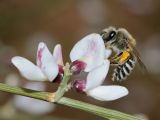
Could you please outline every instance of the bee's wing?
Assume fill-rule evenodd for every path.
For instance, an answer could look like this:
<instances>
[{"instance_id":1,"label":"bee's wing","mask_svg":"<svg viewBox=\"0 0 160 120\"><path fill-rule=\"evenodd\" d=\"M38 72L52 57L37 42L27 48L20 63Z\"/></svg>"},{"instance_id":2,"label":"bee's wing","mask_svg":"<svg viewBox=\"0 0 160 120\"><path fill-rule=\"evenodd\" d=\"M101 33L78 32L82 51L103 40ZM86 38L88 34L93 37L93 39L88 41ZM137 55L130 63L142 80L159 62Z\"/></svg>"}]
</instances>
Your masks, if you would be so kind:
<instances>
[{"instance_id":1,"label":"bee's wing","mask_svg":"<svg viewBox=\"0 0 160 120\"><path fill-rule=\"evenodd\" d=\"M131 44L129 44L130 48L131 50L132 48L132 54L137 58L137 62L138 62L144 74L148 73L148 71L145 65L141 59L140 55L136 48L136 47Z\"/></svg>"}]
</instances>

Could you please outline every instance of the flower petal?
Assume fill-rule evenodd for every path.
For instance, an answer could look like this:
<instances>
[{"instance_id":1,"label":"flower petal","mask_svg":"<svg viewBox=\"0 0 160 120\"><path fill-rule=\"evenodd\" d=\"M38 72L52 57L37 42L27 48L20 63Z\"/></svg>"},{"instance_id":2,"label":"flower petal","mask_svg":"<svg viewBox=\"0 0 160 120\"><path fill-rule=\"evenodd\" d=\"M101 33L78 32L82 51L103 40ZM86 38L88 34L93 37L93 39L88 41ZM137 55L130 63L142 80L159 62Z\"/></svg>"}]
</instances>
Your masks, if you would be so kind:
<instances>
[{"instance_id":1,"label":"flower petal","mask_svg":"<svg viewBox=\"0 0 160 120\"><path fill-rule=\"evenodd\" d=\"M70 58L72 62L76 60L80 60L84 61L87 65L84 71L87 72L88 72L94 68L102 64L105 56L105 48L104 43L100 35L95 33L88 35L75 44L75 45L72 49L70 53Z\"/></svg>"},{"instance_id":2,"label":"flower petal","mask_svg":"<svg viewBox=\"0 0 160 120\"><path fill-rule=\"evenodd\" d=\"M46 89L46 84L45 84L41 82L29 82L25 84L24 83L23 87L29 89L40 91L45 91Z\"/></svg>"},{"instance_id":3,"label":"flower petal","mask_svg":"<svg viewBox=\"0 0 160 120\"><path fill-rule=\"evenodd\" d=\"M19 86L20 84L20 79L19 75L18 75L14 73L12 73L8 74L5 78L5 83L12 86Z\"/></svg>"},{"instance_id":4,"label":"flower petal","mask_svg":"<svg viewBox=\"0 0 160 120\"><path fill-rule=\"evenodd\" d=\"M87 95L88 95L98 100L103 101L110 101L118 99L127 95L128 93L128 89L126 87L115 85L111 85L109 86L100 86L88 91L87 90Z\"/></svg>"},{"instance_id":5,"label":"flower petal","mask_svg":"<svg viewBox=\"0 0 160 120\"><path fill-rule=\"evenodd\" d=\"M104 81L109 69L110 63L107 59L105 62L104 60L104 63L100 66L96 68L90 72L89 73L87 77L86 86L86 90L84 91L88 91L88 90L96 87L102 84L103 82Z\"/></svg>"},{"instance_id":6,"label":"flower petal","mask_svg":"<svg viewBox=\"0 0 160 120\"><path fill-rule=\"evenodd\" d=\"M60 44L57 44L54 49L53 55L57 64L60 65L64 66L63 61L62 53L62 49Z\"/></svg>"},{"instance_id":7,"label":"flower petal","mask_svg":"<svg viewBox=\"0 0 160 120\"><path fill-rule=\"evenodd\" d=\"M15 95L13 101L14 104L16 108L25 112L35 115L40 115L48 113L52 111L55 107L55 105L53 104L48 103L44 101L39 100L27 97ZM31 82L32 83L28 83L23 86L24 87L30 89L45 91L46 87L44 83L43 85L42 82L35 83ZM31 107L32 105L32 109Z\"/></svg>"},{"instance_id":8,"label":"flower petal","mask_svg":"<svg viewBox=\"0 0 160 120\"><path fill-rule=\"evenodd\" d=\"M47 76L50 81L53 81L56 77L58 74L58 66L54 58L48 49L46 45L42 42L40 43L39 44L37 54L37 64L41 69L43 73Z\"/></svg>"},{"instance_id":9,"label":"flower petal","mask_svg":"<svg viewBox=\"0 0 160 120\"><path fill-rule=\"evenodd\" d=\"M40 69L40 68L35 65L31 62L25 58L17 56L15 57L13 57L12 60L11 60L14 65L15 65L22 75L24 77L29 80L41 81L45 81L46 79L46 78Z\"/></svg>"},{"instance_id":10,"label":"flower petal","mask_svg":"<svg viewBox=\"0 0 160 120\"><path fill-rule=\"evenodd\" d=\"M13 101L16 108L20 110L28 113L34 115L43 115L48 113L52 111L55 107L55 105L47 102L31 98L28 97L15 95Z\"/></svg>"},{"instance_id":11,"label":"flower petal","mask_svg":"<svg viewBox=\"0 0 160 120\"><path fill-rule=\"evenodd\" d=\"M109 58L111 56L112 52L110 49L105 49L105 58Z\"/></svg>"}]
</instances>

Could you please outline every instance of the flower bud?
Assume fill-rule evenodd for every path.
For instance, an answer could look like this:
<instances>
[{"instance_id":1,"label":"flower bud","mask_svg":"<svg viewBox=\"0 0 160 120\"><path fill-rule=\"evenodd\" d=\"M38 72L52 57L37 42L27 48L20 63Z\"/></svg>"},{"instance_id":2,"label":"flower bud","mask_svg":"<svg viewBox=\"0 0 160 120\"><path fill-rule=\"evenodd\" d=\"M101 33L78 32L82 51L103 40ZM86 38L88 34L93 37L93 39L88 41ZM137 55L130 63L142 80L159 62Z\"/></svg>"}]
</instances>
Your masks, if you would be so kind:
<instances>
[{"instance_id":1,"label":"flower bud","mask_svg":"<svg viewBox=\"0 0 160 120\"><path fill-rule=\"evenodd\" d=\"M59 65L58 64L59 71L57 77L51 82L56 83L60 83L63 78L64 74L63 66Z\"/></svg>"},{"instance_id":2,"label":"flower bud","mask_svg":"<svg viewBox=\"0 0 160 120\"><path fill-rule=\"evenodd\" d=\"M79 60L75 60L77 61L72 62L70 66L70 69L73 74L79 74L81 72L85 69L87 64L84 62Z\"/></svg>"},{"instance_id":3,"label":"flower bud","mask_svg":"<svg viewBox=\"0 0 160 120\"><path fill-rule=\"evenodd\" d=\"M81 93L83 93L85 89L86 85L86 80L75 80L72 85L72 88L76 90L76 92Z\"/></svg>"}]
</instances>

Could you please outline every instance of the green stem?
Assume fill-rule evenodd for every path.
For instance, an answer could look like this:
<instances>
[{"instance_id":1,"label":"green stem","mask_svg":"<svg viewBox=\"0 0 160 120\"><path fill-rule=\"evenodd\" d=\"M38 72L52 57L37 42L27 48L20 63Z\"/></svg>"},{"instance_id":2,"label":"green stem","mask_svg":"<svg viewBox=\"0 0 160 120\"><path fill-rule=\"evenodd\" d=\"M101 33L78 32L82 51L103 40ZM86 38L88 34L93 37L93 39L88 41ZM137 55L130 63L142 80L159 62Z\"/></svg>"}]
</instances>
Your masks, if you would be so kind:
<instances>
[{"instance_id":1,"label":"green stem","mask_svg":"<svg viewBox=\"0 0 160 120\"><path fill-rule=\"evenodd\" d=\"M113 110L101 107L99 107L95 105L90 104L76 100L70 99L71 98L61 97L63 98L59 98L61 99L55 103L61 104L74 108L82 110L99 116L110 119L111 118L117 120L142 120L141 118L137 118L137 117L120 112ZM52 94L53 93L45 92L37 91L24 88L15 87L11 86L1 83L0 84L0 91L2 91L19 95L31 97L36 99L45 100L43 101L48 101L48 98L50 94Z\"/></svg>"},{"instance_id":2,"label":"green stem","mask_svg":"<svg viewBox=\"0 0 160 120\"><path fill-rule=\"evenodd\" d=\"M68 82L70 79L71 74L69 68L69 63L66 63L66 64L64 68L64 76L59 86L57 91L56 92L54 100L56 102L63 96L66 91L66 90L68 86L68 84L67 86Z\"/></svg>"}]
</instances>

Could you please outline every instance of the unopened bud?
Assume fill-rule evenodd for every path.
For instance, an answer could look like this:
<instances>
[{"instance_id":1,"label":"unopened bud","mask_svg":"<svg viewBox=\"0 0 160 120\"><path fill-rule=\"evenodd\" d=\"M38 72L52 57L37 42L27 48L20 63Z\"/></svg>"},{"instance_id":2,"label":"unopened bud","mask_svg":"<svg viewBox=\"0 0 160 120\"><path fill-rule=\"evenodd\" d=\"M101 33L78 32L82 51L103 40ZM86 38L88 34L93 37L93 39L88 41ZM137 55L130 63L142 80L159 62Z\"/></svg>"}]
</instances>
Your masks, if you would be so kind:
<instances>
[{"instance_id":1,"label":"unopened bud","mask_svg":"<svg viewBox=\"0 0 160 120\"><path fill-rule=\"evenodd\" d=\"M63 66L59 65L58 64L59 70L57 77L51 82L56 83L60 83L63 78L64 74Z\"/></svg>"},{"instance_id":2,"label":"unopened bud","mask_svg":"<svg viewBox=\"0 0 160 120\"><path fill-rule=\"evenodd\" d=\"M72 62L70 66L70 69L73 74L78 74L84 70L87 64L84 62L79 60L75 60L77 61Z\"/></svg>"},{"instance_id":3,"label":"unopened bud","mask_svg":"<svg viewBox=\"0 0 160 120\"><path fill-rule=\"evenodd\" d=\"M81 93L83 93L85 89L86 85L86 80L75 80L72 85L72 88L76 90L76 92Z\"/></svg>"}]
</instances>

